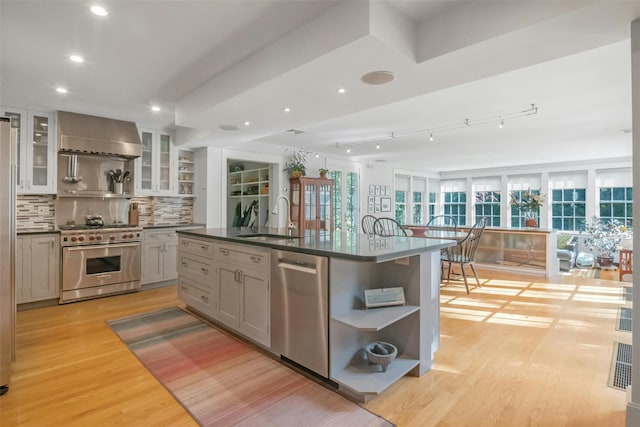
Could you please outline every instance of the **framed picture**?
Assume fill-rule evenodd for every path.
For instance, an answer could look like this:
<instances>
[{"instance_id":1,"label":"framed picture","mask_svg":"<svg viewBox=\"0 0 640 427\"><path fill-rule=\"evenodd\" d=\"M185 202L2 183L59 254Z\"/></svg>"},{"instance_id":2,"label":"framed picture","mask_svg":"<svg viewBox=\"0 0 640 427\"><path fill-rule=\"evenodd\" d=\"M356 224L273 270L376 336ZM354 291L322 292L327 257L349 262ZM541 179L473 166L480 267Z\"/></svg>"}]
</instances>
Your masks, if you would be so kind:
<instances>
[{"instance_id":1,"label":"framed picture","mask_svg":"<svg viewBox=\"0 0 640 427\"><path fill-rule=\"evenodd\" d=\"M375 196L371 195L369 196L368 197L368 204L371 205L375 204Z\"/></svg>"},{"instance_id":2,"label":"framed picture","mask_svg":"<svg viewBox=\"0 0 640 427\"><path fill-rule=\"evenodd\" d=\"M376 206L380 206L381 202L381 197L376 196L374 199L374 203Z\"/></svg>"},{"instance_id":3,"label":"framed picture","mask_svg":"<svg viewBox=\"0 0 640 427\"><path fill-rule=\"evenodd\" d=\"M390 186L385 186L385 194L383 195L390 196L391 196Z\"/></svg>"},{"instance_id":4,"label":"framed picture","mask_svg":"<svg viewBox=\"0 0 640 427\"><path fill-rule=\"evenodd\" d=\"M375 213L375 206L373 204L369 204L368 207L367 213L371 214Z\"/></svg>"},{"instance_id":5,"label":"framed picture","mask_svg":"<svg viewBox=\"0 0 640 427\"><path fill-rule=\"evenodd\" d=\"M375 195L375 185L369 185L369 194L371 195Z\"/></svg>"},{"instance_id":6,"label":"framed picture","mask_svg":"<svg viewBox=\"0 0 640 427\"><path fill-rule=\"evenodd\" d=\"M381 201L381 211L384 212L390 212L391 210L391 198L382 198Z\"/></svg>"},{"instance_id":7,"label":"framed picture","mask_svg":"<svg viewBox=\"0 0 640 427\"><path fill-rule=\"evenodd\" d=\"M381 186L379 185L375 185L375 195L378 196L380 195L381 190Z\"/></svg>"},{"instance_id":8,"label":"framed picture","mask_svg":"<svg viewBox=\"0 0 640 427\"><path fill-rule=\"evenodd\" d=\"M380 211L380 205L375 205L375 213L379 213Z\"/></svg>"}]
</instances>

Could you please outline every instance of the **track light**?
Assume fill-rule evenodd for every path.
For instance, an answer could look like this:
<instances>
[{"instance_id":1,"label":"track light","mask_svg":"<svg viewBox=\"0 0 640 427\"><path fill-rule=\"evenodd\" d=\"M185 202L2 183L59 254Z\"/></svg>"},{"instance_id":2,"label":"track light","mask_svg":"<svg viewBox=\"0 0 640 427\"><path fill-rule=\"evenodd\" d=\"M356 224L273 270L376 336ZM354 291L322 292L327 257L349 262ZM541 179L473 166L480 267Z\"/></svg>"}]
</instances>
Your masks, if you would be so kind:
<instances>
[{"instance_id":1,"label":"track light","mask_svg":"<svg viewBox=\"0 0 640 427\"><path fill-rule=\"evenodd\" d=\"M501 120L498 127L501 129L504 127L504 120Z\"/></svg>"},{"instance_id":2,"label":"track light","mask_svg":"<svg viewBox=\"0 0 640 427\"><path fill-rule=\"evenodd\" d=\"M376 143L376 149L379 150L380 148L380 144L378 143Z\"/></svg>"},{"instance_id":3,"label":"track light","mask_svg":"<svg viewBox=\"0 0 640 427\"><path fill-rule=\"evenodd\" d=\"M433 141L434 140L433 133L430 133L429 141Z\"/></svg>"},{"instance_id":4,"label":"track light","mask_svg":"<svg viewBox=\"0 0 640 427\"><path fill-rule=\"evenodd\" d=\"M347 153L351 153L351 147L348 147L346 151Z\"/></svg>"},{"instance_id":5,"label":"track light","mask_svg":"<svg viewBox=\"0 0 640 427\"><path fill-rule=\"evenodd\" d=\"M319 153L316 152L315 154L315 158L319 158L319 156L320 158Z\"/></svg>"}]
</instances>

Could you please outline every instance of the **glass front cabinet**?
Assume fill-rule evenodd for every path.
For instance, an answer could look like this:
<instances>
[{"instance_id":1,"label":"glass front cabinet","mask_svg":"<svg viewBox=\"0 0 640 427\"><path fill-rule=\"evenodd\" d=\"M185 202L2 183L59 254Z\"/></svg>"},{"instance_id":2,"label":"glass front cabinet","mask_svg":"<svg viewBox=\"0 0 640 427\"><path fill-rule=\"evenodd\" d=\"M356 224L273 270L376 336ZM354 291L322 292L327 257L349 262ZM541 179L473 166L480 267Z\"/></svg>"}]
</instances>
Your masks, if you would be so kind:
<instances>
[{"instance_id":1,"label":"glass front cabinet","mask_svg":"<svg viewBox=\"0 0 640 427\"><path fill-rule=\"evenodd\" d=\"M333 202L334 180L330 179L301 177L290 179L291 201L291 220L294 224L300 235L304 235L306 230L310 230L325 231L329 232L333 231Z\"/></svg>"},{"instance_id":2,"label":"glass front cabinet","mask_svg":"<svg viewBox=\"0 0 640 427\"><path fill-rule=\"evenodd\" d=\"M146 195L150 196L157 195L173 195L177 194L177 175L175 150L172 141L172 136L167 132L145 129L140 128L140 134L142 145L142 155L136 162L136 195Z\"/></svg>"},{"instance_id":3,"label":"glass front cabinet","mask_svg":"<svg viewBox=\"0 0 640 427\"><path fill-rule=\"evenodd\" d=\"M16 155L17 174L16 178L18 194L54 194L56 190L55 185L55 163L56 155L54 114L2 107L2 115L11 119L11 125L17 132L17 141L18 145Z\"/></svg>"}]
</instances>

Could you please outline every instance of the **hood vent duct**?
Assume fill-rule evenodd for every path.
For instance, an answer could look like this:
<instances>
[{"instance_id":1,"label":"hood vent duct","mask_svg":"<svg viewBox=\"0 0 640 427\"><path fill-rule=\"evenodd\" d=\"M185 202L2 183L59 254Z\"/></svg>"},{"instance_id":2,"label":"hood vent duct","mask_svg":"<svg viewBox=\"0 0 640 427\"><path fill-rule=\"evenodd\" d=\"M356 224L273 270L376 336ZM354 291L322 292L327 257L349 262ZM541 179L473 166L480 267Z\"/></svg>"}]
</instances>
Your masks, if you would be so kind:
<instances>
[{"instance_id":1,"label":"hood vent duct","mask_svg":"<svg viewBox=\"0 0 640 427\"><path fill-rule=\"evenodd\" d=\"M142 146L137 127L134 122L111 119L69 112L58 111L58 145L59 152L80 154L100 155L128 159L134 159L140 157L142 152Z\"/></svg>"}]
</instances>

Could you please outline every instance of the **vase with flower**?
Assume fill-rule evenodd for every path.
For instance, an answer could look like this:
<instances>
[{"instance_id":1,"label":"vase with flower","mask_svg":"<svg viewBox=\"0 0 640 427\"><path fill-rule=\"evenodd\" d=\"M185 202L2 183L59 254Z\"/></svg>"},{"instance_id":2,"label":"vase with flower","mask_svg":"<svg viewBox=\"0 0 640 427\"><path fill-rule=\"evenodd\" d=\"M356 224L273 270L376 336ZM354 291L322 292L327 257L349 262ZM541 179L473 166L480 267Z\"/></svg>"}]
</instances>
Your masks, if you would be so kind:
<instances>
[{"instance_id":1,"label":"vase with flower","mask_svg":"<svg viewBox=\"0 0 640 427\"><path fill-rule=\"evenodd\" d=\"M525 220L525 226L533 228L538 227L538 222L537 215L538 217L540 207L542 207L545 201L545 195L541 194L537 194L528 189L523 192L510 192L510 204L522 212Z\"/></svg>"},{"instance_id":2,"label":"vase with flower","mask_svg":"<svg viewBox=\"0 0 640 427\"><path fill-rule=\"evenodd\" d=\"M614 258L613 256L625 240L632 239L633 233L631 229L616 219L605 221L593 215L592 221L585 225L585 230L590 236L585 239L585 243L591 251L596 253L598 266L606 268L612 266Z\"/></svg>"},{"instance_id":3,"label":"vase with flower","mask_svg":"<svg viewBox=\"0 0 640 427\"><path fill-rule=\"evenodd\" d=\"M290 177L293 178L298 178L306 175L306 153L296 150L294 150L290 156L287 161L285 170L289 171Z\"/></svg>"}]
</instances>

